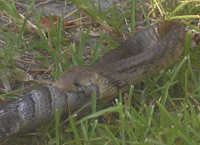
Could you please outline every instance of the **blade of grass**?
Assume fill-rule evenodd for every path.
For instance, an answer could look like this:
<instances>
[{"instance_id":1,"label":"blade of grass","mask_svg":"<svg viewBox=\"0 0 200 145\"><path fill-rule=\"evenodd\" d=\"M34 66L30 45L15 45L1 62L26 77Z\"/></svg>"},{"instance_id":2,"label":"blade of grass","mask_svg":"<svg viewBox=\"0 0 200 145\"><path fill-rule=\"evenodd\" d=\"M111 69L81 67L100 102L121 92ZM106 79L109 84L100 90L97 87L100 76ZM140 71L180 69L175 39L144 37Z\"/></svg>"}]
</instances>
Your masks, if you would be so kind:
<instances>
[{"instance_id":1,"label":"blade of grass","mask_svg":"<svg viewBox=\"0 0 200 145\"><path fill-rule=\"evenodd\" d=\"M152 120L152 117L154 109L154 105L152 106L147 107L146 105L144 106L147 113L146 120L148 127L147 126L145 127L143 133L144 131L144 134L148 133L149 129L147 128L150 128Z\"/></svg>"},{"instance_id":2,"label":"blade of grass","mask_svg":"<svg viewBox=\"0 0 200 145\"><path fill-rule=\"evenodd\" d=\"M168 20L168 17L169 19L168 14L165 9L161 1L160 0L156 0L158 3L162 11L162 15L163 13Z\"/></svg>"},{"instance_id":3,"label":"blade of grass","mask_svg":"<svg viewBox=\"0 0 200 145\"><path fill-rule=\"evenodd\" d=\"M72 116L69 116L69 121L71 126L74 133L75 138L76 142L77 145L82 145L78 132L77 127L76 129L75 123Z\"/></svg>"},{"instance_id":4,"label":"blade of grass","mask_svg":"<svg viewBox=\"0 0 200 145\"><path fill-rule=\"evenodd\" d=\"M191 138L184 130L185 129L181 128L183 127L178 124L178 120L176 119L173 118L175 117L172 117L170 113L164 108L166 107L164 107L157 101L156 103L158 106L160 110L161 111L166 115L169 120L174 126L178 128L178 133L182 138L183 139L187 142L187 143L192 144L194 143Z\"/></svg>"},{"instance_id":5,"label":"blade of grass","mask_svg":"<svg viewBox=\"0 0 200 145\"><path fill-rule=\"evenodd\" d=\"M198 15L184 15L180 16L173 16L169 18L170 20L179 19L200 19L200 16Z\"/></svg>"},{"instance_id":6,"label":"blade of grass","mask_svg":"<svg viewBox=\"0 0 200 145\"><path fill-rule=\"evenodd\" d=\"M57 35L57 40L56 51L58 52L62 51L60 50L61 36L62 22L62 17L60 14L57 18L57 33L56 37Z\"/></svg>"},{"instance_id":7,"label":"blade of grass","mask_svg":"<svg viewBox=\"0 0 200 145\"><path fill-rule=\"evenodd\" d=\"M194 72L192 68L192 64L191 66L189 55L188 58L188 67L189 71L191 74L192 79L196 88L199 88L200 87L198 82L195 76ZM197 90L200 95L200 90L199 89Z\"/></svg>"},{"instance_id":8,"label":"blade of grass","mask_svg":"<svg viewBox=\"0 0 200 145\"><path fill-rule=\"evenodd\" d=\"M131 0L131 34L133 35L135 31L135 0Z\"/></svg>"},{"instance_id":9,"label":"blade of grass","mask_svg":"<svg viewBox=\"0 0 200 145\"><path fill-rule=\"evenodd\" d=\"M88 131L87 131L85 126L83 122L81 120L81 128L83 133L84 139L86 142L88 139ZM85 122L89 123L88 122L87 119Z\"/></svg>"},{"instance_id":10,"label":"blade of grass","mask_svg":"<svg viewBox=\"0 0 200 145\"><path fill-rule=\"evenodd\" d=\"M104 109L94 113L94 114L89 115L81 119L82 120L75 122L78 124L82 121L88 120L89 119L98 117L103 115L108 112L112 113L113 112L118 112L120 108L118 107L120 106L116 106L114 107L110 107L106 109Z\"/></svg>"},{"instance_id":11,"label":"blade of grass","mask_svg":"<svg viewBox=\"0 0 200 145\"><path fill-rule=\"evenodd\" d=\"M92 64L93 64L98 60L100 56L100 52L99 52L101 45L101 43L104 37L104 33L102 33L101 32L100 37L98 40L95 48L93 48L94 54L93 53Z\"/></svg>"},{"instance_id":12,"label":"blade of grass","mask_svg":"<svg viewBox=\"0 0 200 145\"><path fill-rule=\"evenodd\" d=\"M96 111L96 102L97 96L96 91L93 91L92 94L92 113L93 115Z\"/></svg>"},{"instance_id":13,"label":"blade of grass","mask_svg":"<svg viewBox=\"0 0 200 145\"><path fill-rule=\"evenodd\" d=\"M105 124L104 128L108 135L111 139L114 145L120 145L117 140L113 134Z\"/></svg>"},{"instance_id":14,"label":"blade of grass","mask_svg":"<svg viewBox=\"0 0 200 145\"><path fill-rule=\"evenodd\" d=\"M20 20L20 18L15 6L15 4L13 0L10 2L13 4L10 5L7 1L3 0L1 0L1 4L2 2L4 6L4 8L8 13L9 11L9 13L12 17L14 20L20 22L17 20Z\"/></svg>"},{"instance_id":15,"label":"blade of grass","mask_svg":"<svg viewBox=\"0 0 200 145\"><path fill-rule=\"evenodd\" d=\"M90 132L89 133L88 139L86 144L89 145L90 145L90 141L91 141L93 134L94 136L95 130L95 129L97 125L98 120L94 120L93 122L94 122L92 126L92 128Z\"/></svg>"},{"instance_id":16,"label":"blade of grass","mask_svg":"<svg viewBox=\"0 0 200 145\"><path fill-rule=\"evenodd\" d=\"M72 57L73 64L76 66L82 66L82 62L81 61L78 57L76 53L76 49L75 44L71 44L70 46L70 50Z\"/></svg>"},{"instance_id":17,"label":"blade of grass","mask_svg":"<svg viewBox=\"0 0 200 145\"><path fill-rule=\"evenodd\" d=\"M60 140L59 129L59 123L61 112L61 110L56 109L55 112L55 131L56 141L56 145L59 145L60 144Z\"/></svg>"},{"instance_id":18,"label":"blade of grass","mask_svg":"<svg viewBox=\"0 0 200 145\"><path fill-rule=\"evenodd\" d=\"M145 11L141 5L140 7L141 9L146 22L148 27L150 27L151 26L148 16L147 16Z\"/></svg>"},{"instance_id":19,"label":"blade of grass","mask_svg":"<svg viewBox=\"0 0 200 145\"><path fill-rule=\"evenodd\" d=\"M168 17L170 18L174 16L176 13L177 12L182 9L183 9L184 6L188 4L188 2L183 2L178 6L170 13Z\"/></svg>"}]
</instances>

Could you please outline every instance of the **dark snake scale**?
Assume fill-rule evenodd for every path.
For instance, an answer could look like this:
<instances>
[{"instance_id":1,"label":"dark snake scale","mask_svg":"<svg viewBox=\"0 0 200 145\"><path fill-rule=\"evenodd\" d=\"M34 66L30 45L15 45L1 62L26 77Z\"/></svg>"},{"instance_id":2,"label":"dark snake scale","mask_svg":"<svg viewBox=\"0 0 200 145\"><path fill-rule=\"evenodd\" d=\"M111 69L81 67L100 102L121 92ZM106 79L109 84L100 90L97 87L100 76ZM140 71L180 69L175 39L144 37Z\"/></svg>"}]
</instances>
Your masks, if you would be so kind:
<instances>
[{"instance_id":1,"label":"dark snake scale","mask_svg":"<svg viewBox=\"0 0 200 145\"><path fill-rule=\"evenodd\" d=\"M171 65L183 52L185 35L186 34L184 25L179 22L173 21L163 21L160 23L152 26L130 37L122 43L114 50L106 54L92 66L76 67L71 67L51 86L46 86L31 91L22 98L11 103L0 110L0 141L2 141L14 134L19 133L28 132L49 122L54 118L56 109L61 109L63 114L67 117L73 113L82 110L90 109L91 93L95 90L97 93L98 104L111 100L118 95L120 89L123 92L128 91L131 85L135 85L139 83L143 80L155 74ZM80 118L86 114L79 114Z\"/></svg>"}]
</instances>

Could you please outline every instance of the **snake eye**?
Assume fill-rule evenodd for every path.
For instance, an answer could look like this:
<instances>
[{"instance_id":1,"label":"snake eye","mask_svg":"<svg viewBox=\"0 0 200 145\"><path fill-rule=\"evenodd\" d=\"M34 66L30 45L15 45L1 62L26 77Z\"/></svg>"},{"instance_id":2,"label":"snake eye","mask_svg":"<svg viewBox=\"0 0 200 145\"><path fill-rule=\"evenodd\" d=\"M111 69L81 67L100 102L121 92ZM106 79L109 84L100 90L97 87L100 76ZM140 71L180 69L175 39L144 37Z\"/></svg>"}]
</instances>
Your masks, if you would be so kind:
<instances>
[{"instance_id":1,"label":"snake eye","mask_svg":"<svg viewBox=\"0 0 200 145\"><path fill-rule=\"evenodd\" d=\"M74 86L79 86L80 85L77 79L74 83Z\"/></svg>"},{"instance_id":2,"label":"snake eye","mask_svg":"<svg viewBox=\"0 0 200 145\"><path fill-rule=\"evenodd\" d=\"M74 85L76 89L77 92L80 92L85 90L86 88L86 86L82 85L78 82L78 81L77 79L74 83Z\"/></svg>"}]
</instances>

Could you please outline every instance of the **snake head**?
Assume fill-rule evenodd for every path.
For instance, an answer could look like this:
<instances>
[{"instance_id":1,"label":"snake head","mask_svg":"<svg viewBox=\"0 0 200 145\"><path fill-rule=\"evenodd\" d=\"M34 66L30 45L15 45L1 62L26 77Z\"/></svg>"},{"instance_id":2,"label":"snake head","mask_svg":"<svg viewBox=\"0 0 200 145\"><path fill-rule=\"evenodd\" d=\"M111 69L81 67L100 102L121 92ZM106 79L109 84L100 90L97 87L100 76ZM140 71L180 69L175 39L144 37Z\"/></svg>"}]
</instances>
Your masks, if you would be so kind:
<instances>
[{"instance_id":1,"label":"snake head","mask_svg":"<svg viewBox=\"0 0 200 145\"><path fill-rule=\"evenodd\" d=\"M90 96L92 92L92 91L96 90L98 94L98 85L97 85L93 82L96 82L95 74L91 71L90 72L90 68L82 67L71 67L66 71L64 72L58 80L58 81L52 85L59 89L63 91L72 92L83 92L88 96Z\"/></svg>"}]
</instances>

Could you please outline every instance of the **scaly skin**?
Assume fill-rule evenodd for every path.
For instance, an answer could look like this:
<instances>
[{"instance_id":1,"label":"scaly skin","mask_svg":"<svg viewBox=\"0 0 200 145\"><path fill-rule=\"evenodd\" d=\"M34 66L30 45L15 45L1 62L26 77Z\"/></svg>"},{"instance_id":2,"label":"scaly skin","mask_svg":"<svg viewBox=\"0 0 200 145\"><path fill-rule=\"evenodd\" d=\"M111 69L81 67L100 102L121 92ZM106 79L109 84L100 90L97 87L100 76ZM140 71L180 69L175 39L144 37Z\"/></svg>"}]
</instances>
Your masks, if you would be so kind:
<instances>
[{"instance_id":1,"label":"scaly skin","mask_svg":"<svg viewBox=\"0 0 200 145\"><path fill-rule=\"evenodd\" d=\"M72 113L79 109L87 100L86 96L82 93L76 93L64 92L55 88L56 87L50 86L46 86L39 89L32 90L31 92L30 92L25 96L6 106L4 109L0 110L0 141L2 141L8 137L16 133L28 132L49 122L55 117L55 110L58 109L62 110L62 114L64 114L67 116L71 113Z\"/></svg>"},{"instance_id":2,"label":"scaly skin","mask_svg":"<svg viewBox=\"0 0 200 145\"><path fill-rule=\"evenodd\" d=\"M90 103L92 91L96 90L98 99L98 104L100 104L104 101L108 102L110 100L118 94L119 90L123 92L127 91L130 87L130 85L135 85L137 84L146 78L151 76L171 65L182 53L185 36L185 28L181 23L172 21L163 21L132 36L124 42L120 44L117 48L104 56L92 66L82 67L72 67L67 70L53 86L48 86L35 90L33 90L24 97L10 104L0 111L0 141L16 133L29 131L44 124L54 118L56 108L57 109L61 109L63 114L70 115L68 114L83 110L85 111L90 110ZM78 117L83 117L84 113Z\"/></svg>"},{"instance_id":3,"label":"scaly skin","mask_svg":"<svg viewBox=\"0 0 200 145\"><path fill-rule=\"evenodd\" d=\"M74 92L86 92L87 95L91 93L93 89L99 92L99 98L107 101L111 99L118 94L119 90L123 92L128 90L130 87L130 85L135 85L137 84L146 78L151 76L168 67L182 54L184 46L183 47L185 36L185 27L181 23L173 21L164 21L144 30L130 37L124 42L120 44L117 48L104 56L92 66L88 67L72 67L66 71L54 85L56 87L61 90L65 91Z\"/></svg>"}]
</instances>

